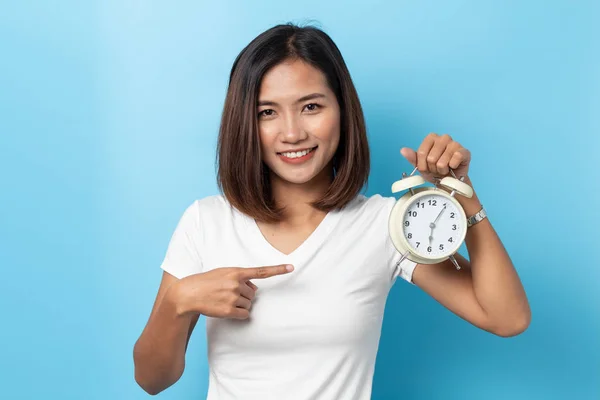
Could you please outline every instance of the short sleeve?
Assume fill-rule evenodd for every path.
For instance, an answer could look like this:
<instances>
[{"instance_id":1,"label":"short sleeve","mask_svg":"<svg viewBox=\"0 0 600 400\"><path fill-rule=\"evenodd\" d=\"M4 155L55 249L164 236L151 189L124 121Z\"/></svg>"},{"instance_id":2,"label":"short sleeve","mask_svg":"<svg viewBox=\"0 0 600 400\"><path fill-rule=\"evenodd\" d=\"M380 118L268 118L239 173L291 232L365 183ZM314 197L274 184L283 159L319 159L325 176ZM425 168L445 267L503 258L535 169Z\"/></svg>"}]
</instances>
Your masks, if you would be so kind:
<instances>
[{"instance_id":1,"label":"short sleeve","mask_svg":"<svg viewBox=\"0 0 600 400\"><path fill-rule=\"evenodd\" d=\"M199 203L197 200L185 210L178 223L172 235L165 254L161 267L165 271L179 279L202 272L201 250L203 237L200 222L200 216Z\"/></svg>"},{"instance_id":2,"label":"short sleeve","mask_svg":"<svg viewBox=\"0 0 600 400\"><path fill-rule=\"evenodd\" d=\"M392 269L392 283L399 277L412 284L414 284L412 280L413 272L417 265L417 263L406 258L400 262L402 255L395 247L389 233L388 222L392 209L396 202L395 197L384 197L385 205L385 214L386 222L385 226L386 238L386 245L387 259L389 264Z\"/></svg>"},{"instance_id":3,"label":"short sleeve","mask_svg":"<svg viewBox=\"0 0 600 400\"><path fill-rule=\"evenodd\" d=\"M399 276L406 281L412 284L414 284L412 280L413 272L417 265L417 263L406 258L400 262L402 256L395 248L390 239L390 242L396 254L393 258L393 262L394 270L392 278L394 282L397 278Z\"/></svg>"}]
</instances>

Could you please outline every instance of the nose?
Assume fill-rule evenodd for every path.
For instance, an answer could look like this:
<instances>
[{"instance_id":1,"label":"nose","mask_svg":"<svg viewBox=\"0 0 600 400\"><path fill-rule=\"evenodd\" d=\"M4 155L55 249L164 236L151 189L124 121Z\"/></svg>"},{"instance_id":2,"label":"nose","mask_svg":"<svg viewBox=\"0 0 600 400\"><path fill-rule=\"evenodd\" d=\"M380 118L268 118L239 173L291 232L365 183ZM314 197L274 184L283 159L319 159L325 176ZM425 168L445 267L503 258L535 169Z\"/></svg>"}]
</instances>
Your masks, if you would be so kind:
<instances>
[{"instance_id":1,"label":"nose","mask_svg":"<svg viewBox=\"0 0 600 400\"><path fill-rule=\"evenodd\" d=\"M285 119L285 123L283 129L282 139L286 142L291 143L295 143L303 140L307 138L307 134L304 128L300 117L290 113Z\"/></svg>"}]
</instances>

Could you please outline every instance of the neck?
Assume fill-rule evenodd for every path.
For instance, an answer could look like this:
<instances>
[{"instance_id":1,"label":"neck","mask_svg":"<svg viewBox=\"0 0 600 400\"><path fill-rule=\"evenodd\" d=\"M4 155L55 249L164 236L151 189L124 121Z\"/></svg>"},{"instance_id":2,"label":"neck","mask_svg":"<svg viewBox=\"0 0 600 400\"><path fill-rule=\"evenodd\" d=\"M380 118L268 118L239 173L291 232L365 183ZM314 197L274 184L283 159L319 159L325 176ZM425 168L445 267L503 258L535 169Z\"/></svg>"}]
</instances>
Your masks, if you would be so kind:
<instances>
[{"instance_id":1,"label":"neck","mask_svg":"<svg viewBox=\"0 0 600 400\"><path fill-rule=\"evenodd\" d=\"M281 207L285 207L284 218L281 224L296 226L304 224L308 221L321 220L326 213L314 208L311 203L321 198L326 192L330 185L333 178L333 170L327 169L310 181L303 184L296 184L286 181L271 173L271 187L273 196L276 204Z\"/></svg>"}]
</instances>

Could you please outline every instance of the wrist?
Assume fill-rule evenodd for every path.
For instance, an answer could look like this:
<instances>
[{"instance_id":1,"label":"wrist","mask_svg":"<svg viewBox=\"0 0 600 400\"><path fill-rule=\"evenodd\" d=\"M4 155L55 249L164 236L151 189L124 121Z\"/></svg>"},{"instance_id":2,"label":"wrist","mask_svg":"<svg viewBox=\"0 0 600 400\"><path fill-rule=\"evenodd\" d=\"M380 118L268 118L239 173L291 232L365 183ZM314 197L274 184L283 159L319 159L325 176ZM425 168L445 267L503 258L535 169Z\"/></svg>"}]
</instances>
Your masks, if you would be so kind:
<instances>
[{"instance_id":1,"label":"wrist","mask_svg":"<svg viewBox=\"0 0 600 400\"><path fill-rule=\"evenodd\" d=\"M463 208L467 217L469 217L477 213L482 209L482 205L474 192L472 198L466 198L462 196L458 195L457 199Z\"/></svg>"},{"instance_id":2,"label":"wrist","mask_svg":"<svg viewBox=\"0 0 600 400\"><path fill-rule=\"evenodd\" d=\"M192 313L190 307L189 295L189 291L187 282L184 278L176 281L171 285L170 285L165 294L164 300L173 311L176 317L182 317L188 315Z\"/></svg>"}]
</instances>

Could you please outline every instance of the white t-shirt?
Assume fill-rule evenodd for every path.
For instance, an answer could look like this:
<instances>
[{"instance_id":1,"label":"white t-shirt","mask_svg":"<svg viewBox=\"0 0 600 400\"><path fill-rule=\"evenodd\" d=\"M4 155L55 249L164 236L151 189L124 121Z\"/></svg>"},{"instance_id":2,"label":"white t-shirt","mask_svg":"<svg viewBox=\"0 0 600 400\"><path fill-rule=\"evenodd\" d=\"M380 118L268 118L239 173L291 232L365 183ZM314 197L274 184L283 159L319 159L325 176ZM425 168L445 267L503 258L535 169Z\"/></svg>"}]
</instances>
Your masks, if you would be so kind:
<instances>
[{"instance_id":1,"label":"white t-shirt","mask_svg":"<svg viewBox=\"0 0 600 400\"><path fill-rule=\"evenodd\" d=\"M410 282L416 264L408 259L397 265L401 256L393 246L388 233L388 218L396 198L377 195L369 197L360 194L342 210L329 212L313 233L289 256L277 250L265 239L254 220L231 206L221 194L197 200L186 209L169 243L162 269L178 278L222 267L253 267L291 263L296 269L289 274L252 281L259 287L248 320L207 318L208 359L210 372L207 400L253 399L262 400L341 400L366 400L371 398L372 382L386 300L390 289L398 276Z\"/></svg>"}]
</instances>

